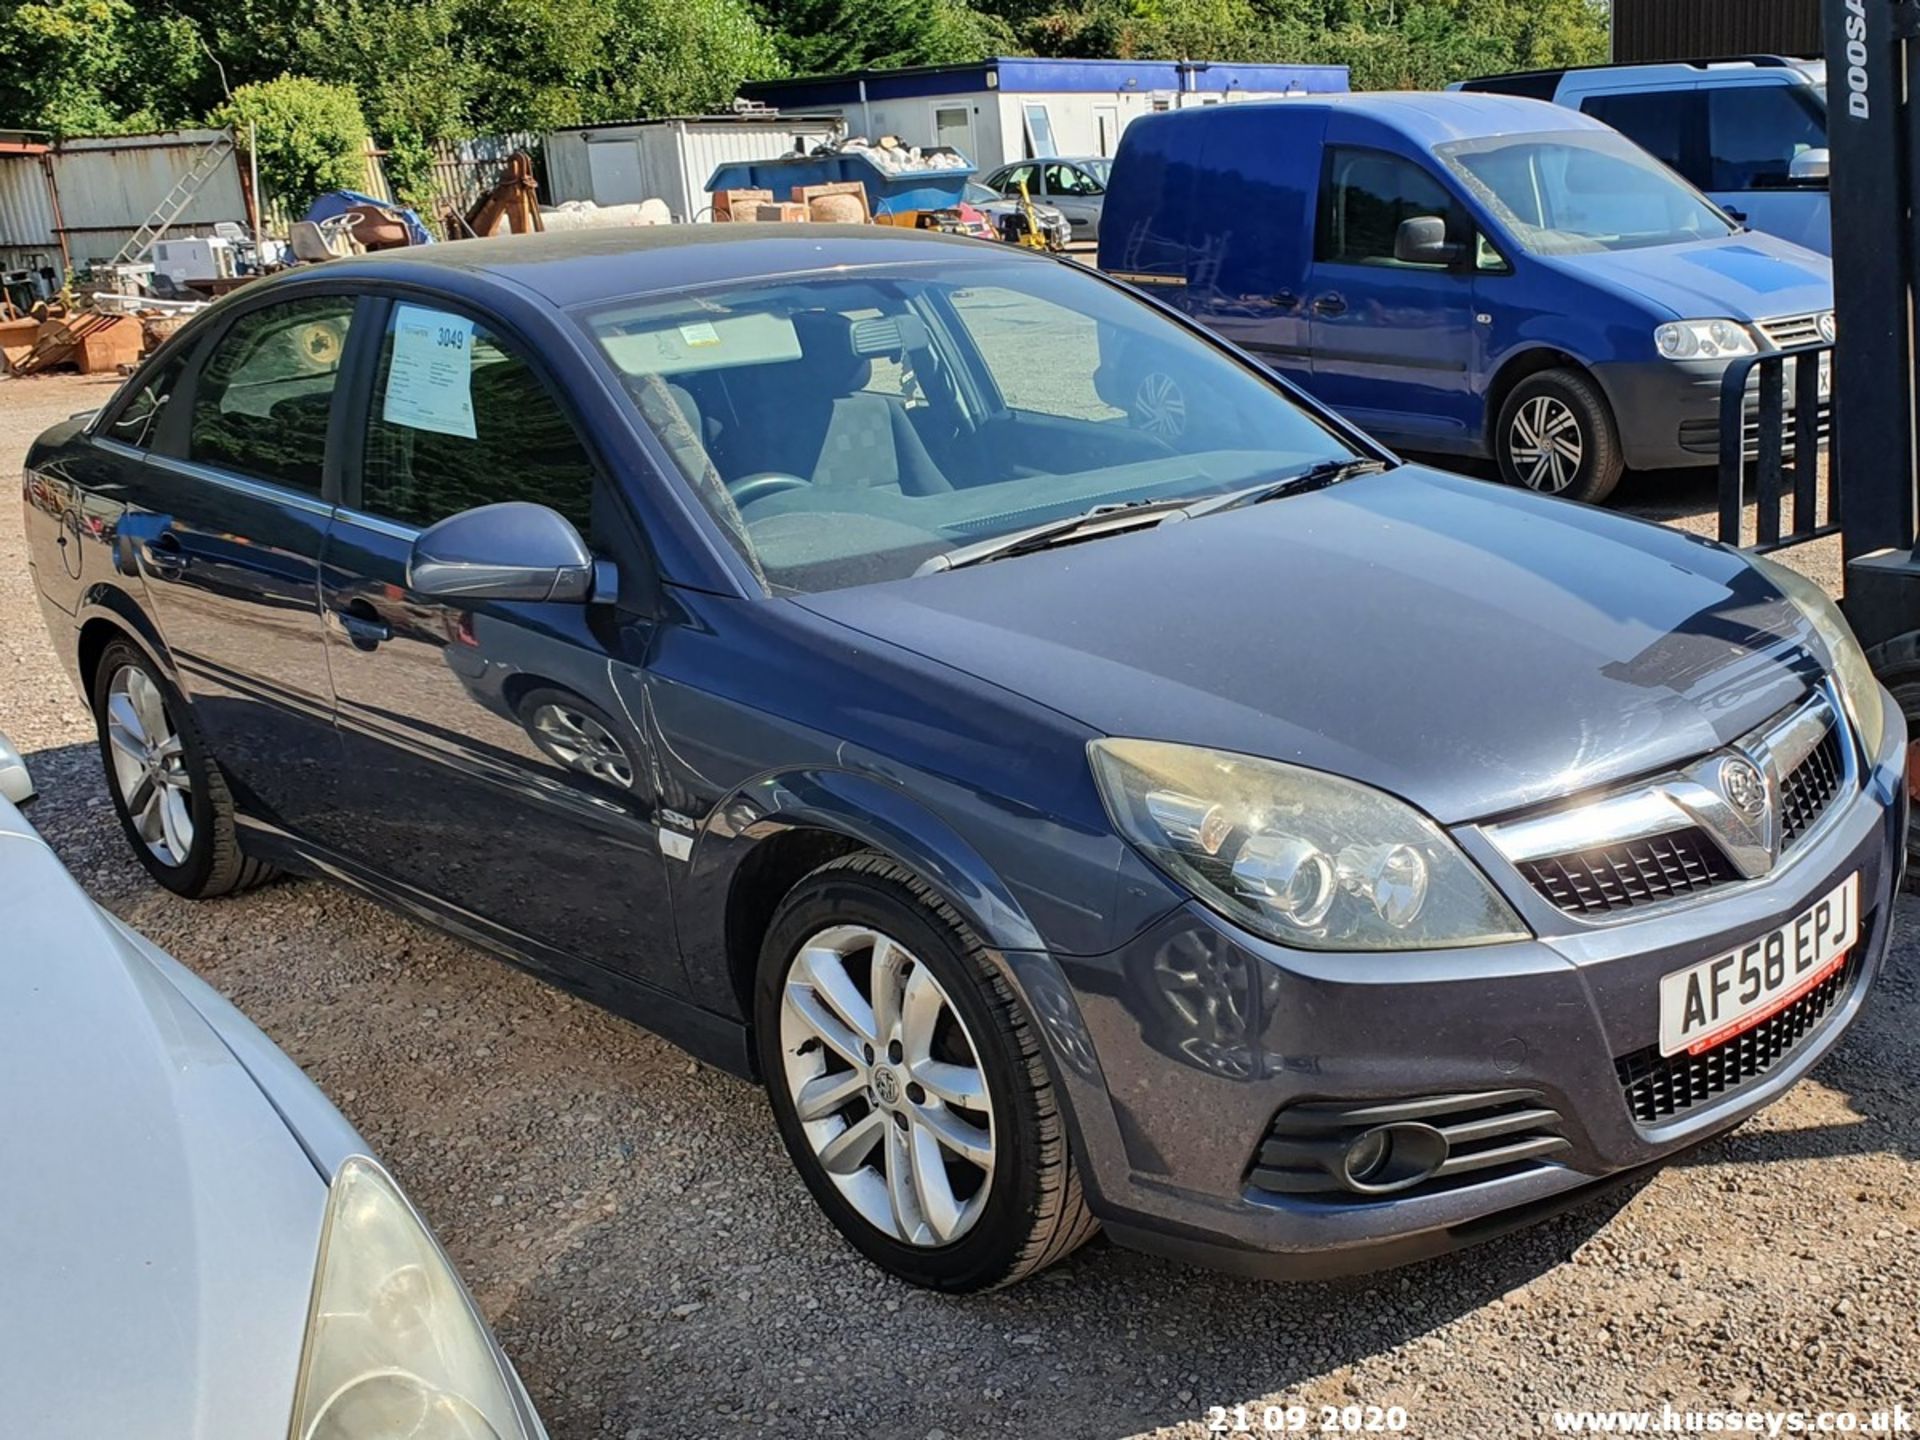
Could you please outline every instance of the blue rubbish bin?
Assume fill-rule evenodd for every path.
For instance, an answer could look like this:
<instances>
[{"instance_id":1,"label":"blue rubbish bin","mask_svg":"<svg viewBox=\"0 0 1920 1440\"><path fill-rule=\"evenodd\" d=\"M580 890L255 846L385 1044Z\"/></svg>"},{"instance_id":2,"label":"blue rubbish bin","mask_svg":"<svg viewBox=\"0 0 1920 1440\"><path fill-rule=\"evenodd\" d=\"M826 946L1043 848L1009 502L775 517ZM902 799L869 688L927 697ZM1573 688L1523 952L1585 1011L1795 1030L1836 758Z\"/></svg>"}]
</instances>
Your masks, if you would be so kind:
<instances>
[{"instance_id":1,"label":"blue rubbish bin","mask_svg":"<svg viewBox=\"0 0 1920 1440\"><path fill-rule=\"evenodd\" d=\"M772 160L733 162L718 166L705 187L708 192L755 187L773 192L776 201L787 201L794 187L851 181L862 184L871 213L878 215L953 208L960 202L966 184L975 170L962 156L952 168L918 169L901 173L888 172L864 150L850 150L822 156L790 156Z\"/></svg>"}]
</instances>

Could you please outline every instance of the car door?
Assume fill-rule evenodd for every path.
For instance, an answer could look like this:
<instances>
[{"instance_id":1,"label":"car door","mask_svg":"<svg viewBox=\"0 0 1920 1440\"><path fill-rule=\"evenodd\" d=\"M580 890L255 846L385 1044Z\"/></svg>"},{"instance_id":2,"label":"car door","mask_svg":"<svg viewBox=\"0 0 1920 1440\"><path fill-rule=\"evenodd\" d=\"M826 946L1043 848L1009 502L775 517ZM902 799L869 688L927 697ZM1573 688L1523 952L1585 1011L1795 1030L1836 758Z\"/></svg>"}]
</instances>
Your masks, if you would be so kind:
<instances>
[{"instance_id":1,"label":"car door","mask_svg":"<svg viewBox=\"0 0 1920 1440\"><path fill-rule=\"evenodd\" d=\"M327 543L321 586L328 650L352 798L331 836L336 849L382 882L474 918L537 958L541 946L676 991L682 988L654 819L653 765L640 723L640 664L651 625L618 605L439 599L409 588L412 545L423 529L464 510L505 501L532 501L558 511L596 546L622 522L619 501L527 347L482 315L450 303L397 299L384 305L354 428L359 444Z\"/></svg>"},{"instance_id":2,"label":"car door","mask_svg":"<svg viewBox=\"0 0 1920 1440\"><path fill-rule=\"evenodd\" d=\"M1307 277L1312 389L1320 398L1384 438L1417 447L1424 443L1451 450L1466 445L1479 422L1473 376L1477 348L1472 267L1473 223L1462 205L1428 168L1408 157L1362 146L1329 146L1323 166L1314 260ZM1424 216L1442 217L1463 258L1454 264L1410 264L1395 258L1396 235L1402 222Z\"/></svg>"},{"instance_id":3,"label":"car door","mask_svg":"<svg viewBox=\"0 0 1920 1440\"><path fill-rule=\"evenodd\" d=\"M1075 165L1055 161L1042 167L1042 183L1047 202L1062 212L1070 223L1074 240L1091 240L1097 237L1104 187L1089 173Z\"/></svg>"},{"instance_id":4,"label":"car door","mask_svg":"<svg viewBox=\"0 0 1920 1440\"><path fill-rule=\"evenodd\" d=\"M332 512L337 452L333 401L358 303L351 293L306 290L240 310L200 350L167 401L159 439L141 461L156 483L118 521L117 552L123 569L137 571L192 713L247 815L296 832L337 803L339 751L331 723L332 696L318 605L318 560Z\"/></svg>"}]
</instances>

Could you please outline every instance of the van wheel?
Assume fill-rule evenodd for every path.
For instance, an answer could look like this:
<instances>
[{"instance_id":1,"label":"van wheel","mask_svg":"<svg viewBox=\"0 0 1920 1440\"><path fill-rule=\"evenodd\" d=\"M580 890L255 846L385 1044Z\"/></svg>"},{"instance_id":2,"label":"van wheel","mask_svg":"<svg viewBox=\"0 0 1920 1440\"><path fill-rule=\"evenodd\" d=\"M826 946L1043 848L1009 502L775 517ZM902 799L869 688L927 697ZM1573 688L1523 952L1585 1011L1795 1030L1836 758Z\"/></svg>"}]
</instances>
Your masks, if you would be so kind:
<instances>
[{"instance_id":1,"label":"van wheel","mask_svg":"<svg viewBox=\"0 0 1920 1440\"><path fill-rule=\"evenodd\" d=\"M1615 422L1604 398L1589 377L1569 369L1552 369L1524 378L1504 400L1496 426L1495 457L1505 482L1584 503L1597 504L1609 497L1625 470Z\"/></svg>"},{"instance_id":2,"label":"van wheel","mask_svg":"<svg viewBox=\"0 0 1920 1440\"><path fill-rule=\"evenodd\" d=\"M138 859L161 886L189 898L210 898L249 888L273 877L273 869L241 853L234 821L234 806L221 772L209 753L184 703L136 646L121 639L106 646L94 674L93 695L98 741L115 810Z\"/></svg>"},{"instance_id":3,"label":"van wheel","mask_svg":"<svg viewBox=\"0 0 1920 1440\"><path fill-rule=\"evenodd\" d=\"M876 1265L913 1284L953 1294L1010 1284L1064 1257L1096 1233L1097 1223L1086 1207L1037 1031L979 942L956 913L925 884L884 856L868 852L843 857L809 874L781 903L762 947L754 1001L758 1060L785 1146L817 1203L846 1239Z\"/></svg>"}]
</instances>

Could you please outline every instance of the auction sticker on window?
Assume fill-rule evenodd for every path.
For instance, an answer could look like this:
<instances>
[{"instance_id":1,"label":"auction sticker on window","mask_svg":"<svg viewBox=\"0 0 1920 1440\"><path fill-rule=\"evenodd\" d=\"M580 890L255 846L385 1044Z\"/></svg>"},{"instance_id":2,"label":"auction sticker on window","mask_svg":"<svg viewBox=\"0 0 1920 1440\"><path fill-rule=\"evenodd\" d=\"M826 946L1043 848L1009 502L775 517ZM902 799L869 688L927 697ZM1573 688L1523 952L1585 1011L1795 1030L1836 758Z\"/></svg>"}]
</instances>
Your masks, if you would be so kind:
<instances>
[{"instance_id":1,"label":"auction sticker on window","mask_svg":"<svg viewBox=\"0 0 1920 1440\"><path fill-rule=\"evenodd\" d=\"M1733 951L1665 975L1660 983L1660 1053L1699 1053L1747 1031L1790 1006L1843 967L1859 935L1859 877L1855 873L1792 920Z\"/></svg>"},{"instance_id":2,"label":"auction sticker on window","mask_svg":"<svg viewBox=\"0 0 1920 1440\"><path fill-rule=\"evenodd\" d=\"M473 321L464 317L424 307L400 305L394 315L391 353L382 416L387 423L471 439L476 438L471 391Z\"/></svg>"}]
</instances>

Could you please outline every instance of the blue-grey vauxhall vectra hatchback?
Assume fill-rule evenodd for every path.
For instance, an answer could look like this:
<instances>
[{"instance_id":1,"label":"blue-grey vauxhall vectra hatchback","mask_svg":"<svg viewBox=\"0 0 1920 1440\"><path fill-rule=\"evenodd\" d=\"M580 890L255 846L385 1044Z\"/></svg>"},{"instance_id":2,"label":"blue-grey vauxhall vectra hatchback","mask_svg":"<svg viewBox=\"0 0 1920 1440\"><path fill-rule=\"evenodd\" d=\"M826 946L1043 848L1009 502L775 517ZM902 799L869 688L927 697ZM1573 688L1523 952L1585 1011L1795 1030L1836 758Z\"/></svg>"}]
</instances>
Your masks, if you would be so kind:
<instances>
[{"instance_id":1,"label":"blue-grey vauxhall vectra hatchback","mask_svg":"<svg viewBox=\"0 0 1920 1440\"><path fill-rule=\"evenodd\" d=\"M104 410L46 433L24 475L32 567L52 636L93 708L118 819L153 877L181 895L219 896L286 870L328 876L492 949L767 1087L784 1141L815 1199L860 1252L911 1282L959 1292L1016 1281L1105 1230L1118 1242L1259 1274L1303 1275L1403 1262L1525 1221L1737 1123L1804 1075L1855 1018L1882 963L1904 851L1906 728L1831 602L1791 572L1696 539L1576 505L1407 465L1207 332L1079 266L1030 253L887 229L753 226L513 237L322 265L244 287L169 340ZM1172 387L1187 399L1179 428L1135 399Z\"/></svg>"}]
</instances>

